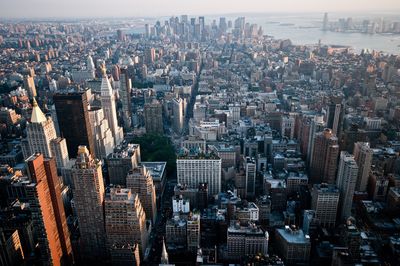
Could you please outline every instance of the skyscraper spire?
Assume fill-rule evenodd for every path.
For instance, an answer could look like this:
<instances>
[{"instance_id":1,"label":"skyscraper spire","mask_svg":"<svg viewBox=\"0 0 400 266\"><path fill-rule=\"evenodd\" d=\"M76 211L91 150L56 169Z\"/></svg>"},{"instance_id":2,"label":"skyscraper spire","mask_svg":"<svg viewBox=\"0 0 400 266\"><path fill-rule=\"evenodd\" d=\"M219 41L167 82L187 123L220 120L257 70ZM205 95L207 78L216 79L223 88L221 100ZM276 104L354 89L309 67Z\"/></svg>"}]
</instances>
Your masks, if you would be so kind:
<instances>
[{"instance_id":1,"label":"skyscraper spire","mask_svg":"<svg viewBox=\"0 0 400 266\"><path fill-rule=\"evenodd\" d=\"M47 120L45 116L38 105L36 100L37 99L33 98L32 106L33 106L31 118L31 123L37 123L46 122Z\"/></svg>"},{"instance_id":2,"label":"skyscraper spire","mask_svg":"<svg viewBox=\"0 0 400 266\"><path fill-rule=\"evenodd\" d=\"M160 264L169 264L168 254L166 249L165 240L164 238L163 241L162 251Z\"/></svg>"}]
</instances>

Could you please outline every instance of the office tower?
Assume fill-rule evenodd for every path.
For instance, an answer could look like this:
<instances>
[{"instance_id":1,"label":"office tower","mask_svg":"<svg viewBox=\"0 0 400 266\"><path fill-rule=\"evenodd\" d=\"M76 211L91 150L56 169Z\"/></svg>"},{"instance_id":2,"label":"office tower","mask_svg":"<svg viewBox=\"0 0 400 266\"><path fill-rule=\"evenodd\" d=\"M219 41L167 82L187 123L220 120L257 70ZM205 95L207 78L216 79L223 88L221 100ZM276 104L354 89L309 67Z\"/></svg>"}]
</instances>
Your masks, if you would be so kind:
<instances>
[{"instance_id":1,"label":"office tower","mask_svg":"<svg viewBox=\"0 0 400 266\"><path fill-rule=\"evenodd\" d=\"M104 218L104 197L105 190L101 167L101 162L96 159L94 159L85 146L79 146L77 155L77 159L72 169L72 174L73 182L75 187L73 191L74 199L73 198L76 214L78 219L80 236L80 245L81 256L85 262L103 261L106 255L106 246Z\"/></svg>"},{"instance_id":2,"label":"office tower","mask_svg":"<svg viewBox=\"0 0 400 266\"><path fill-rule=\"evenodd\" d=\"M224 17L220 17L219 20L219 29L221 33L225 33L227 29L227 27L226 18Z\"/></svg>"},{"instance_id":3,"label":"office tower","mask_svg":"<svg viewBox=\"0 0 400 266\"><path fill-rule=\"evenodd\" d=\"M307 263L310 258L310 250L311 248L310 237L304 233L301 229L297 229L287 226L286 225L284 229L276 229L276 242L278 251L282 257L286 264L290 265L300 263Z\"/></svg>"},{"instance_id":4,"label":"office tower","mask_svg":"<svg viewBox=\"0 0 400 266\"><path fill-rule=\"evenodd\" d=\"M338 140L337 138L330 129L325 129L324 131L316 134L314 140L314 148L312 154L312 160L310 166L310 178L312 184L320 183L324 182L325 183L333 184L335 181L335 177L337 166L337 159L339 151Z\"/></svg>"},{"instance_id":5,"label":"office tower","mask_svg":"<svg viewBox=\"0 0 400 266\"><path fill-rule=\"evenodd\" d=\"M184 123L184 103L183 99L179 98L174 98L172 102L173 102L173 117L172 126L176 134L181 134L183 129Z\"/></svg>"},{"instance_id":6,"label":"office tower","mask_svg":"<svg viewBox=\"0 0 400 266\"><path fill-rule=\"evenodd\" d=\"M82 92L62 93L58 93L53 96L53 100L56 108L57 117L61 136L66 139L67 143L68 152L71 157L75 158L77 149L78 146L83 145L87 146L94 157L95 155L95 146L93 140L88 108L89 107L90 89Z\"/></svg>"},{"instance_id":7,"label":"office tower","mask_svg":"<svg viewBox=\"0 0 400 266\"><path fill-rule=\"evenodd\" d=\"M340 216L339 216L342 220L347 218L351 215L351 211L356 182L358 173L358 167L355 161L353 156L347 152L342 151L340 155L340 160L338 172L337 182L337 186L339 190L340 194L340 199L339 203L340 209Z\"/></svg>"},{"instance_id":8,"label":"office tower","mask_svg":"<svg viewBox=\"0 0 400 266\"><path fill-rule=\"evenodd\" d=\"M0 265L24 265L24 260L25 256L23 250L20 239L19 232L18 230L14 230L10 231L0 228Z\"/></svg>"},{"instance_id":9,"label":"office tower","mask_svg":"<svg viewBox=\"0 0 400 266\"><path fill-rule=\"evenodd\" d=\"M114 145L118 145L122 142L123 138L123 129L118 126L118 122L117 118L116 109L115 96L107 76L105 67L104 69L103 67L102 72L103 78L102 76L101 91L101 105L110 128L114 139Z\"/></svg>"},{"instance_id":10,"label":"office tower","mask_svg":"<svg viewBox=\"0 0 400 266\"><path fill-rule=\"evenodd\" d=\"M327 112L326 127L332 129L332 133L337 136L340 136L340 134L342 123L343 108L344 108L342 104L342 97L338 96L336 97L331 97L330 101L327 107Z\"/></svg>"},{"instance_id":11,"label":"office tower","mask_svg":"<svg viewBox=\"0 0 400 266\"><path fill-rule=\"evenodd\" d=\"M53 158L55 158L57 167L58 169L62 169L68 167L69 160L69 156L66 141L64 138L58 137L52 140L51 140L50 144Z\"/></svg>"},{"instance_id":12,"label":"office tower","mask_svg":"<svg viewBox=\"0 0 400 266\"><path fill-rule=\"evenodd\" d=\"M263 230L260 226L256 226L254 223L250 223L244 226L240 226L239 224L235 224L228 227L227 234L227 241L228 257L233 260L239 260L246 256L250 256L255 255L260 253L264 255L268 255L268 246L269 236L268 232Z\"/></svg>"},{"instance_id":13,"label":"office tower","mask_svg":"<svg viewBox=\"0 0 400 266\"><path fill-rule=\"evenodd\" d=\"M315 215L318 220L323 227L331 227L329 228L335 227L338 207L339 201L339 191L336 185L328 184L315 184L312 189L311 193L312 197L311 208L315 211Z\"/></svg>"},{"instance_id":14,"label":"office tower","mask_svg":"<svg viewBox=\"0 0 400 266\"><path fill-rule=\"evenodd\" d=\"M121 147L117 147L114 152L108 155L105 161L108 169L109 180L110 184L117 185L126 186L126 178L129 171L137 167L141 162L140 145L136 144L128 144Z\"/></svg>"},{"instance_id":15,"label":"office tower","mask_svg":"<svg viewBox=\"0 0 400 266\"><path fill-rule=\"evenodd\" d=\"M93 58L89 55L88 55L86 63L87 70L91 71L93 72L93 76L94 76L95 68L94 61L93 63Z\"/></svg>"},{"instance_id":16,"label":"office tower","mask_svg":"<svg viewBox=\"0 0 400 266\"><path fill-rule=\"evenodd\" d=\"M112 135L111 129L109 128L107 119L104 116L103 108L94 106L89 111L89 116L92 133L93 141L95 145L95 153L98 158L106 158L108 154L112 153L114 145L114 139Z\"/></svg>"},{"instance_id":17,"label":"office tower","mask_svg":"<svg viewBox=\"0 0 400 266\"><path fill-rule=\"evenodd\" d=\"M31 121L27 126L27 139L29 146L29 151L25 152L29 154L24 154L25 159L30 156L34 153L39 152L48 158L53 156L51 148L51 141L57 137L56 131L52 119L45 116L39 107L35 99L33 99Z\"/></svg>"},{"instance_id":18,"label":"office tower","mask_svg":"<svg viewBox=\"0 0 400 266\"><path fill-rule=\"evenodd\" d=\"M323 28L321 28L325 31L329 30L329 26L328 13L325 13L324 15L323 24Z\"/></svg>"},{"instance_id":19,"label":"office tower","mask_svg":"<svg viewBox=\"0 0 400 266\"><path fill-rule=\"evenodd\" d=\"M249 197L253 197L255 196L256 188L256 164L254 158L246 157L244 162L246 177L246 196Z\"/></svg>"},{"instance_id":20,"label":"office tower","mask_svg":"<svg viewBox=\"0 0 400 266\"><path fill-rule=\"evenodd\" d=\"M187 249L192 252L195 252L200 245L200 215L198 214L190 214L187 220L187 228L186 226L187 232L186 231L187 240Z\"/></svg>"},{"instance_id":21,"label":"office tower","mask_svg":"<svg viewBox=\"0 0 400 266\"><path fill-rule=\"evenodd\" d=\"M356 185L356 191L363 191L363 192L367 191L367 189L369 174L371 170L372 159L373 153L372 149L370 147L368 142L356 142L354 146L354 148L353 152L354 158L359 168Z\"/></svg>"},{"instance_id":22,"label":"office tower","mask_svg":"<svg viewBox=\"0 0 400 266\"><path fill-rule=\"evenodd\" d=\"M303 215L303 220L302 229L304 233L305 234L309 235L311 231L313 231L315 228L317 224L316 211L312 210L304 210Z\"/></svg>"},{"instance_id":23,"label":"office tower","mask_svg":"<svg viewBox=\"0 0 400 266\"><path fill-rule=\"evenodd\" d=\"M32 99L37 96L36 87L35 88L34 78L31 76L25 76L24 79L24 88L27 90L29 98Z\"/></svg>"},{"instance_id":24,"label":"office tower","mask_svg":"<svg viewBox=\"0 0 400 266\"><path fill-rule=\"evenodd\" d=\"M134 193L129 189L115 188L111 188L109 193L107 193L105 201L105 221L107 241L107 246L110 253L116 258L121 258L118 260L125 260L125 265L137 263L138 262L133 261L130 250L138 243L140 252L143 256L144 255L148 238L148 233L146 227L146 215L143 209L138 195Z\"/></svg>"},{"instance_id":25,"label":"office tower","mask_svg":"<svg viewBox=\"0 0 400 266\"><path fill-rule=\"evenodd\" d=\"M308 136L307 145L307 156L306 161L307 159L307 165L310 166L312 161L314 148L315 142L314 144L314 139L317 133L322 131L325 127L325 123L323 120L323 116L315 116L311 118L311 122Z\"/></svg>"},{"instance_id":26,"label":"office tower","mask_svg":"<svg viewBox=\"0 0 400 266\"><path fill-rule=\"evenodd\" d=\"M131 93L132 89L131 80L128 76L128 72L126 68L122 69L121 68L120 82L119 93L119 97L122 104L122 112L124 125L124 129L129 129L131 126L131 116L132 112L131 97Z\"/></svg>"},{"instance_id":27,"label":"office tower","mask_svg":"<svg viewBox=\"0 0 400 266\"><path fill-rule=\"evenodd\" d=\"M145 64L149 66L153 64L154 64L155 60L155 49L153 48L147 48L145 49L144 60Z\"/></svg>"},{"instance_id":28,"label":"office tower","mask_svg":"<svg viewBox=\"0 0 400 266\"><path fill-rule=\"evenodd\" d=\"M157 100L153 100L153 101L154 102L145 104L144 109L144 113L145 123L146 133L148 133L163 134L164 130L163 129L162 106Z\"/></svg>"},{"instance_id":29,"label":"office tower","mask_svg":"<svg viewBox=\"0 0 400 266\"><path fill-rule=\"evenodd\" d=\"M28 170L31 182L23 182L24 191L27 198L34 222L35 233L39 243L41 255L41 259L44 265L66 265L72 262L72 249L65 215L63 202L61 196L61 189L54 159L44 159L42 154L38 153L33 155L26 160ZM18 182L14 185L18 186Z\"/></svg>"},{"instance_id":30,"label":"office tower","mask_svg":"<svg viewBox=\"0 0 400 266\"><path fill-rule=\"evenodd\" d=\"M33 99L33 106L31 118L31 122L27 126L27 138L28 144L24 150L24 158L26 158L37 152L42 153L46 158L55 157L57 166L58 170L66 166L67 162L69 161L69 157L65 139L58 137L55 129L54 124L51 118L47 118L40 109L35 99Z\"/></svg>"},{"instance_id":31,"label":"office tower","mask_svg":"<svg viewBox=\"0 0 400 266\"><path fill-rule=\"evenodd\" d=\"M145 37L148 38L150 37L150 28L149 24L145 24Z\"/></svg>"},{"instance_id":32,"label":"office tower","mask_svg":"<svg viewBox=\"0 0 400 266\"><path fill-rule=\"evenodd\" d=\"M186 185L190 188L198 188L199 183L208 183L208 191L210 196L218 194L221 190L221 159L214 154L198 155L190 155L186 155L178 156L177 161L177 179L179 184Z\"/></svg>"},{"instance_id":33,"label":"office tower","mask_svg":"<svg viewBox=\"0 0 400 266\"><path fill-rule=\"evenodd\" d=\"M361 240L362 242L361 234L357 227L353 218L348 218L342 230L341 234L342 238L342 242L344 246L348 248L350 253L353 258L359 258L360 254L360 250Z\"/></svg>"},{"instance_id":34,"label":"office tower","mask_svg":"<svg viewBox=\"0 0 400 266\"><path fill-rule=\"evenodd\" d=\"M126 187L131 189L133 193L139 194L138 195L144 210L147 218L152 220L153 223L155 223L157 211L156 202L156 195L155 188L153 183L153 179L149 172L144 166L139 166L132 169L128 174L126 178Z\"/></svg>"}]
</instances>

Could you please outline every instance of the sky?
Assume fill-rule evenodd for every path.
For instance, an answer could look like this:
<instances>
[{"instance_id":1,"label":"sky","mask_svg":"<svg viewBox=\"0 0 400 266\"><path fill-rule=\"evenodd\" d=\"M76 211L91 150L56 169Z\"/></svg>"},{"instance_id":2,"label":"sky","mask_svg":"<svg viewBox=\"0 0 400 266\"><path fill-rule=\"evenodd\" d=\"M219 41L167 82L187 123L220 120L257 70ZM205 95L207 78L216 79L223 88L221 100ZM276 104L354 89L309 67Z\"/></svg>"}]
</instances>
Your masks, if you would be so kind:
<instances>
[{"instance_id":1,"label":"sky","mask_svg":"<svg viewBox=\"0 0 400 266\"><path fill-rule=\"evenodd\" d=\"M0 0L0 18L59 18L94 17L120 17L149 16L154 17L186 14L191 15L204 15L238 13L249 13L254 12L261 13L286 12L290 13L303 12L356 12L360 13L371 12L400 10L400 0L292 0Z\"/></svg>"}]
</instances>

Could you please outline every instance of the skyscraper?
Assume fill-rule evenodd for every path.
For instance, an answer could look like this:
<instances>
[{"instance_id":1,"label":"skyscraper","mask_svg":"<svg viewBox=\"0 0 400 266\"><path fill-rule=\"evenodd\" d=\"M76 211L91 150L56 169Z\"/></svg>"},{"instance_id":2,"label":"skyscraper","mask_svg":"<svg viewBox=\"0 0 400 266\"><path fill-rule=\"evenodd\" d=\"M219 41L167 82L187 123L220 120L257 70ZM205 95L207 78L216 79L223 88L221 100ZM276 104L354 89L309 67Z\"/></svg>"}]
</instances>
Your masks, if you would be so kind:
<instances>
[{"instance_id":1,"label":"skyscraper","mask_svg":"<svg viewBox=\"0 0 400 266\"><path fill-rule=\"evenodd\" d=\"M324 131L316 134L314 140L314 146L312 154L312 158L310 166L310 178L312 184L320 183L324 182L325 183L333 184L335 181L335 177L337 166L337 159L339 151L338 140L336 136L333 133L331 129L325 129Z\"/></svg>"},{"instance_id":2,"label":"skyscraper","mask_svg":"<svg viewBox=\"0 0 400 266\"><path fill-rule=\"evenodd\" d=\"M31 76L25 76L24 79L24 88L27 90L29 98L32 99L37 96L37 93L34 81L34 78Z\"/></svg>"},{"instance_id":3,"label":"skyscraper","mask_svg":"<svg viewBox=\"0 0 400 266\"><path fill-rule=\"evenodd\" d=\"M179 98L174 98L173 101L173 119L172 126L175 132L175 133L180 134L182 133L184 122L184 104L183 99Z\"/></svg>"},{"instance_id":4,"label":"skyscraper","mask_svg":"<svg viewBox=\"0 0 400 266\"><path fill-rule=\"evenodd\" d=\"M27 127L27 132L29 144L35 152L42 152L46 157L51 157L50 141L56 137L55 128L50 117L48 120L39 107L34 97L32 106L31 123Z\"/></svg>"},{"instance_id":5,"label":"skyscraper","mask_svg":"<svg viewBox=\"0 0 400 266\"><path fill-rule=\"evenodd\" d=\"M328 13L324 13L323 26L323 30L326 31L329 29L329 26Z\"/></svg>"},{"instance_id":6,"label":"skyscraper","mask_svg":"<svg viewBox=\"0 0 400 266\"><path fill-rule=\"evenodd\" d=\"M311 193L312 197L311 208L315 211L315 215L318 220L323 227L335 227L339 200L339 191L336 185L320 184L315 184L312 189Z\"/></svg>"},{"instance_id":7,"label":"skyscraper","mask_svg":"<svg viewBox=\"0 0 400 266\"><path fill-rule=\"evenodd\" d=\"M26 162L32 184L26 184L26 191L34 219L34 224L40 246L41 254L44 265L66 265L72 262L72 250L69 233L67 225L63 202L61 196L61 188L54 159L44 159L43 154L37 153L28 158Z\"/></svg>"},{"instance_id":8,"label":"skyscraper","mask_svg":"<svg viewBox=\"0 0 400 266\"><path fill-rule=\"evenodd\" d=\"M123 139L123 128L119 127L117 118L116 109L115 96L107 76L105 67L103 70L103 74L101 86L101 105L110 128L114 139L114 144L116 145L120 144Z\"/></svg>"},{"instance_id":9,"label":"skyscraper","mask_svg":"<svg viewBox=\"0 0 400 266\"><path fill-rule=\"evenodd\" d=\"M65 138L67 142L68 153L71 157L75 158L78 146L83 145L88 147L92 156L95 156L95 147L93 139L88 110L89 106L90 90L67 93L58 93L53 96L53 100L56 108L57 117L61 136Z\"/></svg>"},{"instance_id":10,"label":"skyscraper","mask_svg":"<svg viewBox=\"0 0 400 266\"><path fill-rule=\"evenodd\" d=\"M126 178L126 187L131 189L133 193L139 194L138 195L144 210L147 218L152 220L153 224L155 221L157 212L156 201L156 194L152 176L150 174L144 166L138 166L129 172Z\"/></svg>"},{"instance_id":11,"label":"skyscraper","mask_svg":"<svg viewBox=\"0 0 400 266\"><path fill-rule=\"evenodd\" d=\"M65 139L57 138L57 134L52 119L45 116L39 107L35 99L33 99L33 106L30 123L27 126L27 137L28 145L24 151L24 158L27 158L33 154L38 152L43 154L45 158L56 157L57 168L61 168L66 166L66 162L69 160L68 151L67 151Z\"/></svg>"},{"instance_id":12,"label":"skyscraper","mask_svg":"<svg viewBox=\"0 0 400 266\"><path fill-rule=\"evenodd\" d=\"M92 132L93 141L95 145L95 153L98 158L106 158L108 154L113 153L114 141L111 130L108 125L108 121L104 116L103 108L94 106L96 107L92 107L89 111L89 115Z\"/></svg>"},{"instance_id":13,"label":"skyscraper","mask_svg":"<svg viewBox=\"0 0 400 266\"><path fill-rule=\"evenodd\" d=\"M93 158L85 146L79 146L77 158L76 162L72 169L72 176L75 189L73 190L74 198L74 204L79 224L81 251L81 256L86 263L97 261L102 261L105 257L106 246L104 219L104 196L105 191L104 186L104 182L102 174L100 161Z\"/></svg>"},{"instance_id":14,"label":"skyscraper","mask_svg":"<svg viewBox=\"0 0 400 266\"><path fill-rule=\"evenodd\" d=\"M117 185L126 186L126 178L129 171L137 167L141 162L140 145L136 144L128 144L128 145L121 147L116 148L113 153L109 154L106 159L106 163L107 165L110 184Z\"/></svg>"},{"instance_id":15,"label":"skyscraper","mask_svg":"<svg viewBox=\"0 0 400 266\"><path fill-rule=\"evenodd\" d=\"M356 142L354 146L354 148L353 152L354 158L359 168L356 185L356 190L365 192L367 189L369 174L371 170L372 159L373 153L372 149L370 147L368 142Z\"/></svg>"},{"instance_id":16,"label":"skyscraper","mask_svg":"<svg viewBox=\"0 0 400 266\"><path fill-rule=\"evenodd\" d=\"M117 254L112 255L112 257L120 257L120 260L124 260L126 264L133 263L132 256L128 256L124 255L132 249L136 243L138 243L143 256L146 249L148 234L146 227L146 215L143 209L138 195L134 193L129 189L115 188L111 188L109 193L107 193L105 201L105 220L107 240L107 247L111 254L116 252L121 254L121 256L117 256ZM115 249L119 246L119 250Z\"/></svg>"},{"instance_id":17,"label":"skyscraper","mask_svg":"<svg viewBox=\"0 0 400 266\"><path fill-rule=\"evenodd\" d=\"M327 107L327 113L326 126L331 129L332 129L332 133L337 136L340 136L340 132L342 123L341 124L343 112L342 97L340 96L334 96L336 97L331 97L330 102Z\"/></svg>"},{"instance_id":18,"label":"skyscraper","mask_svg":"<svg viewBox=\"0 0 400 266\"><path fill-rule=\"evenodd\" d=\"M145 104L144 109L144 113L145 123L146 133L150 133L163 134L163 127L162 110L162 106L157 100L153 100L153 101L154 102Z\"/></svg>"},{"instance_id":19,"label":"skyscraper","mask_svg":"<svg viewBox=\"0 0 400 266\"><path fill-rule=\"evenodd\" d=\"M119 93L119 97L122 104L122 112L124 125L124 129L129 129L131 126L131 115L132 111L131 100L131 92L132 88L131 81L128 76L128 72L126 68L122 68L124 69L121 69Z\"/></svg>"},{"instance_id":20,"label":"skyscraper","mask_svg":"<svg viewBox=\"0 0 400 266\"><path fill-rule=\"evenodd\" d=\"M177 175L178 183L189 186L187 188L198 188L199 183L207 183L209 195L215 195L221 192L221 159L217 156L213 154L209 154L204 156L194 155L183 155L178 157L177 162Z\"/></svg>"},{"instance_id":21,"label":"skyscraper","mask_svg":"<svg viewBox=\"0 0 400 266\"><path fill-rule=\"evenodd\" d=\"M340 160L338 172L337 183L340 193L340 199L339 203L340 209L340 217L342 220L347 218L351 215L351 211L353 199L358 173L358 167L355 161L353 156L347 152L342 151L340 155Z\"/></svg>"},{"instance_id":22,"label":"skyscraper","mask_svg":"<svg viewBox=\"0 0 400 266\"><path fill-rule=\"evenodd\" d=\"M253 197L255 196L256 188L256 166L255 161L253 158L247 157L248 158L245 158L244 166L245 164L246 182L246 193L247 197Z\"/></svg>"}]
</instances>

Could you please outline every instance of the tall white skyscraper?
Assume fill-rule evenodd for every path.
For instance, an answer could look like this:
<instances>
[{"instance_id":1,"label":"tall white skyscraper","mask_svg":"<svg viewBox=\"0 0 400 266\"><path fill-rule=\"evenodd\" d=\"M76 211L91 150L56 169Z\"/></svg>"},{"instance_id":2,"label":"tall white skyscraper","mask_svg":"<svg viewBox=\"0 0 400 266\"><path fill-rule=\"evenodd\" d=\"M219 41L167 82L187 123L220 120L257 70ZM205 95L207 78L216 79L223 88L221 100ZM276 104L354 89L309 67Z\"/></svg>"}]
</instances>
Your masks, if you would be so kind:
<instances>
[{"instance_id":1,"label":"tall white skyscraper","mask_svg":"<svg viewBox=\"0 0 400 266\"><path fill-rule=\"evenodd\" d=\"M351 215L351 210L358 172L358 167L355 160L353 155L349 154L348 152L342 151L340 155L340 160L337 179L337 186L339 190L340 196L339 200L340 212L340 216L341 220L346 219Z\"/></svg>"},{"instance_id":2,"label":"tall white skyscraper","mask_svg":"<svg viewBox=\"0 0 400 266\"><path fill-rule=\"evenodd\" d=\"M57 137L56 130L53 121L50 117L46 117L41 110L38 105L35 99L33 99L33 107L32 111L31 120L27 127L27 137L28 145L24 151L24 158L27 158L33 154L39 152L43 154L45 158L56 157L57 168L65 167L69 159L68 152L65 139Z\"/></svg>"},{"instance_id":3,"label":"tall white skyscraper","mask_svg":"<svg viewBox=\"0 0 400 266\"><path fill-rule=\"evenodd\" d=\"M175 132L175 133L180 134L181 134L183 129L184 123L184 104L183 99L179 98L178 99L174 98L173 101L173 121L172 125Z\"/></svg>"},{"instance_id":4,"label":"tall white skyscraper","mask_svg":"<svg viewBox=\"0 0 400 266\"><path fill-rule=\"evenodd\" d=\"M103 74L101 86L101 104L106 118L114 139L114 144L116 145L120 144L123 139L123 129L118 126L118 122L117 118L115 96L112 89L111 85L107 77L105 68L103 68Z\"/></svg>"},{"instance_id":5,"label":"tall white skyscraper","mask_svg":"<svg viewBox=\"0 0 400 266\"><path fill-rule=\"evenodd\" d=\"M370 147L368 142L356 142L354 146L353 152L354 158L359 168L359 170L356 185L356 191L364 191L364 193L367 189L369 175L371 168L373 152L371 148Z\"/></svg>"},{"instance_id":6,"label":"tall white skyscraper","mask_svg":"<svg viewBox=\"0 0 400 266\"><path fill-rule=\"evenodd\" d=\"M108 124L108 120L105 118L103 109L99 107L92 107L89 111L89 117L92 131L92 136L94 140L95 146L95 153L98 158L106 158L108 154L113 152L114 143L114 139L110 128Z\"/></svg>"}]
</instances>

